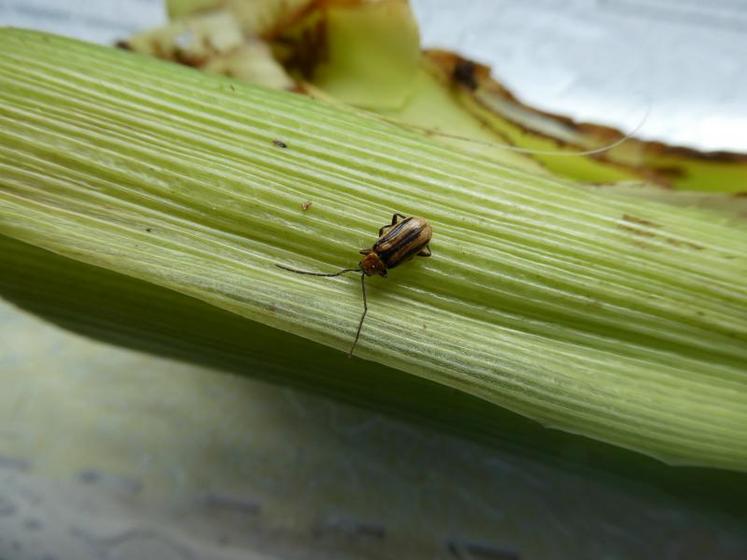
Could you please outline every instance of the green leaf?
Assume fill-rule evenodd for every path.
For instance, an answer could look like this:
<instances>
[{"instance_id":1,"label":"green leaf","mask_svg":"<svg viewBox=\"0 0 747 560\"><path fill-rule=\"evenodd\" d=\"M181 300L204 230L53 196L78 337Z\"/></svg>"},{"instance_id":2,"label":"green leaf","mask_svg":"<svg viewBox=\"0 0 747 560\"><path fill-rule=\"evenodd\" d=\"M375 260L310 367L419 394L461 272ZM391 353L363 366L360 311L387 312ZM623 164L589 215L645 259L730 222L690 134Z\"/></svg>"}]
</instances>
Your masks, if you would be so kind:
<instances>
[{"instance_id":1,"label":"green leaf","mask_svg":"<svg viewBox=\"0 0 747 560\"><path fill-rule=\"evenodd\" d=\"M444 148L394 127L291 94L250 87L138 56L33 32L1 30L0 39L0 233L81 261L153 283L250 319L341 350L349 348L361 309L358 281L352 278L323 279L290 274L273 266L277 263L326 272L355 264L358 248L370 245L378 228L396 211L428 217L434 227L433 259L418 259L369 284L369 314L357 353L363 358L458 389L552 426L646 453L672 463L747 469L747 288L745 284L747 231L703 210L670 208L651 202L600 196L577 187ZM306 200L314 203L305 213L300 206Z\"/></svg>"}]
</instances>

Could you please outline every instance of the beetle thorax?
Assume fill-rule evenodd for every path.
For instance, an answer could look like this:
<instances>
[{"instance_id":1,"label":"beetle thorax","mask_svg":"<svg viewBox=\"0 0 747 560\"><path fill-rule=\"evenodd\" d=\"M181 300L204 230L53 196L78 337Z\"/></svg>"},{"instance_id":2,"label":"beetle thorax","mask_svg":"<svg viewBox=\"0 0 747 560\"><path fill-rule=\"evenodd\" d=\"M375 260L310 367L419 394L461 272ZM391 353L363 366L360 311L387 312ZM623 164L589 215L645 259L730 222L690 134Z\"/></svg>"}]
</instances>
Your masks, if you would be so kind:
<instances>
[{"instance_id":1,"label":"beetle thorax","mask_svg":"<svg viewBox=\"0 0 747 560\"><path fill-rule=\"evenodd\" d=\"M375 252L371 251L366 254L359 264L362 271L369 276L377 275L386 276L387 274L387 267Z\"/></svg>"}]
</instances>

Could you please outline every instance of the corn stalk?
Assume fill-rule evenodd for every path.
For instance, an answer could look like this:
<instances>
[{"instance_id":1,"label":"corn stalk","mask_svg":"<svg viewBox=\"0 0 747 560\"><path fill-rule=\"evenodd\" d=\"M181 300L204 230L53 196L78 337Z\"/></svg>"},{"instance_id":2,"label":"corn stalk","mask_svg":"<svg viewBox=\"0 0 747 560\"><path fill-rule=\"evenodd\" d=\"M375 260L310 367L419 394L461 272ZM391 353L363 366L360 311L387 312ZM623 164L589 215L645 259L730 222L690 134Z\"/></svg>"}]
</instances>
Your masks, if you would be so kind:
<instances>
[{"instance_id":1,"label":"corn stalk","mask_svg":"<svg viewBox=\"0 0 747 560\"><path fill-rule=\"evenodd\" d=\"M358 281L344 278L329 280L294 275L275 268L275 263L326 271L351 265L394 211L428 217L434 227L433 259L416 261L369 285L370 314L357 352L363 358L452 387L552 426L628 448L674 463L747 470L747 285L747 230L706 211L663 206L654 202L602 196L573 185L447 148L382 122L285 92L265 90L142 57L38 33L4 29L0 33L0 233L59 254L179 292L235 314L344 351L349 347L361 307Z\"/></svg>"}]
</instances>

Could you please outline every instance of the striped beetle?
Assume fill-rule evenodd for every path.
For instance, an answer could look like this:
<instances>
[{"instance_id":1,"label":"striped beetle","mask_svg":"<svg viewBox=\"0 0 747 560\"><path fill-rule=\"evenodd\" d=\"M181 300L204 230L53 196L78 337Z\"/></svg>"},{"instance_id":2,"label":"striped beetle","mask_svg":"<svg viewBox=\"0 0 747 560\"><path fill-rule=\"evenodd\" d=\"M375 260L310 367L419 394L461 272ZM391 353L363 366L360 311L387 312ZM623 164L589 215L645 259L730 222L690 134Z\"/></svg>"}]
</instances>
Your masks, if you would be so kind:
<instances>
[{"instance_id":1,"label":"striped beetle","mask_svg":"<svg viewBox=\"0 0 747 560\"><path fill-rule=\"evenodd\" d=\"M378 233L379 237L370 249L361 249L360 254L364 256L360 261L357 268L346 268L334 273L321 273L296 269L279 264L275 264L279 268L299 274L327 277L334 277L351 272L360 272L364 311L361 316L354 341L348 354L351 357L359 339L363 323L368 310L365 283L365 277L379 275L386 278L388 270L396 267L415 256L431 257L429 245L432 235L432 229L428 221L421 217L405 216L399 213L395 213L390 224L383 226Z\"/></svg>"}]
</instances>

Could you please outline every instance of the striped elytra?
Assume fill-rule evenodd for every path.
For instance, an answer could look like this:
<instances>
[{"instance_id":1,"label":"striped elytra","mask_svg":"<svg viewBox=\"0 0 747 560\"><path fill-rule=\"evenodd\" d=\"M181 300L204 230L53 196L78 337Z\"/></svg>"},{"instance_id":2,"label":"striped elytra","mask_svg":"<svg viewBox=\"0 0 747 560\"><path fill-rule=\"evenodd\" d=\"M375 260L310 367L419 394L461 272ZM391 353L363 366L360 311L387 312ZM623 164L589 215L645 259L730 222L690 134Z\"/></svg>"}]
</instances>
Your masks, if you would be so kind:
<instances>
[{"instance_id":1,"label":"striped elytra","mask_svg":"<svg viewBox=\"0 0 747 560\"><path fill-rule=\"evenodd\" d=\"M365 256L359 264L363 274L387 276L387 269L391 269L417 255L426 257L431 255L428 245L431 239L432 231L430 224L424 218L416 217L406 217L400 214L394 214L391 224L383 227L379 230L379 237L370 250L368 248L359 252Z\"/></svg>"}]
</instances>

